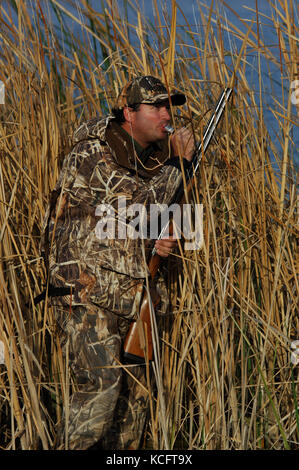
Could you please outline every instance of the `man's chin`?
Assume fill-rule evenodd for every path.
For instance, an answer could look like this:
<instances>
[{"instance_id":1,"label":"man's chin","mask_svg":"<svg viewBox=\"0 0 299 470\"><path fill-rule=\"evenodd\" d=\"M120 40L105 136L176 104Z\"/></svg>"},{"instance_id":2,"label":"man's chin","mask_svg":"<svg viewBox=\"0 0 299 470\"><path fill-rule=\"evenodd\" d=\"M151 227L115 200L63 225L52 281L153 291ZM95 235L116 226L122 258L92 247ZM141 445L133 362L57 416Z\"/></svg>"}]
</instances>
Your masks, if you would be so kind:
<instances>
[{"instance_id":1,"label":"man's chin","mask_svg":"<svg viewBox=\"0 0 299 470\"><path fill-rule=\"evenodd\" d=\"M162 130L158 139L157 137L157 141L161 141L166 139L168 137L168 133L167 132L163 130L163 132Z\"/></svg>"}]
</instances>

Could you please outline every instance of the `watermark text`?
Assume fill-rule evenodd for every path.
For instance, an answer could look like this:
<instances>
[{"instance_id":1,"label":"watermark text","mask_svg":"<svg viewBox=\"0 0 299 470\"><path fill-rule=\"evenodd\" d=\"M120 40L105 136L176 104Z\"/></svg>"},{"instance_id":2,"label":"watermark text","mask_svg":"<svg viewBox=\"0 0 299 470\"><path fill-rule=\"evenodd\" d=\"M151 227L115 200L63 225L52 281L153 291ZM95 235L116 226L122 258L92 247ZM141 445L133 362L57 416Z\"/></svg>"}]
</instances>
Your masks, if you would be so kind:
<instances>
[{"instance_id":1,"label":"watermark text","mask_svg":"<svg viewBox=\"0 0 299 470\"><path fill-rule=\"evenodd\" d=\"M293 80L291 83L291 89L294 90L291 94L291 101L293 105L299 104L299 80Z\"/></svg>"},{"instance_id":2,"label":"watermark text","mask_svg":"<svg viewBox=\"0 0 299 470\"><path fill-rule=\"evenodd\" d=\"M5 86L3 82L3 81L0 80L0 104L4 104L5 102Z\"/></svg>"},{"instance_id":3,"label":"watermark text","mask_svg":"<svg viewBox=\"0 0 299 470\"><path fill-rule=\"evenodd\" d=\"M292 351L291 356L291 362L294 366L295 365L299 364L299 340L294 340L296 341L292 341L291 346Z\"/></svg>"},{"instance_id":4,"label":"watermark text","mask_svg":"<svg viewBox=\"0 0 299 470\"><path fill-rule=\"evenodd\" d=\"M170 235L170 222L173 229L173 234L176 239L185 238L185 250L192 250L201 249L203 242L203 204L185 204L181 205L177 204L173 204L169 206L165 204L151 204L147 207L138 203L127 206L125 197L119 197L116 204L112 205L102 203L96 207L95 215L99 218L95 228L95 234L98 239L148 239L155 240L159 238L168 238Z\"/></svg>"}]
</instances>

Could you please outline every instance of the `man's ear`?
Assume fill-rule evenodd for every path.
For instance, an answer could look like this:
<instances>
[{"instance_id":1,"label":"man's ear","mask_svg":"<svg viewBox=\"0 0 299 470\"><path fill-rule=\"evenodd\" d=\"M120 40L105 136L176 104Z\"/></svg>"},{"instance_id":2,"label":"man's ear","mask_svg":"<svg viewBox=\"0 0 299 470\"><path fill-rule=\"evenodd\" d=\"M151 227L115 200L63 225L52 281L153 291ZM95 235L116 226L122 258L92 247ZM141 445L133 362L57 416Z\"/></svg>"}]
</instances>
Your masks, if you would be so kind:
<instances>
[{"instance_id":1,"label":"man's ear","mask_svg":"<svg viewBox=\"0 0 299 470\"><path fill-rule=\"evenodd\" d=\"M133 108L125 107L123 110L123 114L126 121L130 123L132 123L134 117L134 113L132 109Z\"/></svg>"}]
</instances>

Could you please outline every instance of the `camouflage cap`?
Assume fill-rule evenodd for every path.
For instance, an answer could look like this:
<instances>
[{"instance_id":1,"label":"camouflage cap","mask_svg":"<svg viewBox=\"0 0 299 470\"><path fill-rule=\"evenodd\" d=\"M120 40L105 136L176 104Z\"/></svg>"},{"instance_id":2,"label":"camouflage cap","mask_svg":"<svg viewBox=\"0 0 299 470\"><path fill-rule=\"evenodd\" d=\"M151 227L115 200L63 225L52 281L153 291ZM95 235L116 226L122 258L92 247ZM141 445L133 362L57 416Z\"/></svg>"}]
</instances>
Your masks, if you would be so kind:
<instances>
[{"instance_id":1,"label":"camouflage cap","mask_svg":"<svg viewBox=\"0 0 299 470\"><path fill-rule=\"evenodd\" d=\"M162 101L171 99L171 104L174 106L182 105L186 102L186 98L184 94L176 92L168 92L166 88L158 78L151 76L141 76L135 78L126 84L119 95L115 104L114 109L122 109L127 106L131 106L137 104L154 104Z\"/></svg>"}]
</instances>

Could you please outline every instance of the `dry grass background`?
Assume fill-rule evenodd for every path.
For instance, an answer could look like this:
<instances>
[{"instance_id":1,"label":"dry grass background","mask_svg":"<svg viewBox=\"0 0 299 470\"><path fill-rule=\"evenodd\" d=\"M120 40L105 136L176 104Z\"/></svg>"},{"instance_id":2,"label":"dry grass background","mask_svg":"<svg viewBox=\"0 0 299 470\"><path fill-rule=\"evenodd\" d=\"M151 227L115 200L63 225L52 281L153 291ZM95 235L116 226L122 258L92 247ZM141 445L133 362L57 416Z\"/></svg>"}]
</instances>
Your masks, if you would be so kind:
<instances>
[{"instance_id":1,"label":"dry grass background","mask_svg":"<svg viewBox=\"0 0 299 470\"><path fill-rule=\"evenodd\" d=\"M0 106L0 335L5 348L5 365L0 365L0 445L2 449L49 449L53 447L57 425L62 418L62 407L67 408L72 378L62 357L51 310L45 301L33 307L33 300L46 283L44 266L39 251L40 230L49 194L57 178L62 159L69 149L72 130L82 121L107 112L123 83L136 74L151 73L188 94L188 105L182 115L187 119L192 117L199 140L212 104L234 75L234 97L217 133L210 151L203 158L194 198L204 205L204 248L198 252L182 252L171 269L170 286L172 310L160 339L161 353L155 364L158 392L151 396L151 415L143 447L155 449L298 449L299 434L298 395L298 367L291 363L291 341L298 339L297 217L296 170L294 166L292 132L298 132L298 108L292 107L290 83L299 78L298 23L292 2L279 0L273 5L269 4L270 19L277 35L279 58L274 56L256 25L244 22L245 33L237 30L232 20L197 3L205 33L204 38L186 22L183 28L190 40L188 46L176 20L182 2L172 2L172 13L167 20L159 11L156 0L156 25L148 24L138 11L136 24L129 24L115 1L103 0L104 14L95 14L86 0L77 3L82 8L78 19L84 40L78 41L68 30L62 14L74 15L66 2L52 0L51 4L60 22L59 31L46 19L48 12L44 2L35 1L35 16L29 15L29 2L9 2L11 10L0 5L0 78L6 85L5 105ZM266 127L261 65L264 60L281 71L281 88L286 99L274 101L272 111L279 128L278 140L274 141ZM254 73L258 95L248 81L248 53L256 53L257 65ZM224 33L239 44L239 58L224 46ZM257 12L255 20L263 23L265 17ZM17 15L17 22L12 22L12 11ZM132 35L139 42L132 44Z\"/></svg>"}]
</instances>

